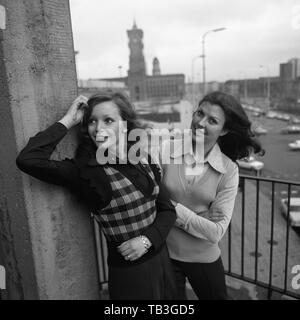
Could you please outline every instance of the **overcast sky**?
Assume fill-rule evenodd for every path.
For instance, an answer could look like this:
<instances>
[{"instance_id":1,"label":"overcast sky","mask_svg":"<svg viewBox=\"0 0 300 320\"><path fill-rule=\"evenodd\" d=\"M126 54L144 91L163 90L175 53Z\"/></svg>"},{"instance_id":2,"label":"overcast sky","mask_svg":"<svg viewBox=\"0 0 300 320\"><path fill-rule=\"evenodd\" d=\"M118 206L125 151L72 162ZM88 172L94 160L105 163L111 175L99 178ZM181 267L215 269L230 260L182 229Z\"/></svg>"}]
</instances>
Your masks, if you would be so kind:
<instances>
[{"instance_id":1,"label":"overcast sky","mask_svg":"<svg viewBox=\"0 0 300 320\"><path fill-rule=\"evenodd\" d=\"M209 34L206 38L206 47L207 80L222 81L235 78L255 78L267 75L267 68L259 68L263 65L269 68L271 76L277 76L279 72L279 63L284 62L293 57L300 57L300 0L106 0L70 0L73 31L75 50L79 51L77 58L78 71L80 79L112 77L117 77L121 74L118 66L122 66L122 76L127 75L129 60L128 40L126 31L132 28L134 17L138 27L144 31L144 52L148 73L152 73L152 61L155 56L159 58L162 74L185 73L187 82L191 77L192 63L194 57L201 54L202 48L201 38L204 32L219 27L226 27L225 31ZM194 59L194 76L196 80L202 80L202 58Z\"/></svg>"}]
</instances>

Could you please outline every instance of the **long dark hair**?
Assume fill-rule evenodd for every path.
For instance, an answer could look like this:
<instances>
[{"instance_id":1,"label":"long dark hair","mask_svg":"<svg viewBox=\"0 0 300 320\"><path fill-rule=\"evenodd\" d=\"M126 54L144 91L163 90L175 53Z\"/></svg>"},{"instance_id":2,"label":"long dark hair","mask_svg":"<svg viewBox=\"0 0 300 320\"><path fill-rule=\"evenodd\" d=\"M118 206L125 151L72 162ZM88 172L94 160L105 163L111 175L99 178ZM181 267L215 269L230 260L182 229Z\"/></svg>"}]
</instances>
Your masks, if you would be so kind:
<instances>
[{"instance_id":1,"label":"long dark hair","mask_svg":"<svg viewBox=\"0 0 300 320\"><path fill-rule=\"evenodd\" d=\"M95 106L103 102L111 101L115 103L119 110L122 120L127 122L127 136L131 130L139 128L144 129L147 127L138 120L134 105L132 104L127 96L121 92L108 89L100 91L99 92L91 96L88 100L80 130L81 132L81 141L77 151L76 157L81 157L84 151L88 151L90 156L95 154L96 147L89 136L88 131L88 125L90 117ZM127 141L128 148L136 142Z\"/></svg>"},{"instance_id":2,"label":"long dark hair","mask_svg":"<svg viewBox=\"0 0 300 320\"><path fill-rule=\"evenodd\" d=\"M225 122L224 129L228 129L228 133L218 138L218 143L222 152L226 155L233 161L249 156L253 153L258 153L262 156L265 152L261 146L260 142L256 139L254 134L251 129L251 124L246 113L239 102L232 96L219 91L215 91L206 95L199 103L198 108L202 103L206 102L220 106L225 114Z\"/></svg>"}]
</instances>

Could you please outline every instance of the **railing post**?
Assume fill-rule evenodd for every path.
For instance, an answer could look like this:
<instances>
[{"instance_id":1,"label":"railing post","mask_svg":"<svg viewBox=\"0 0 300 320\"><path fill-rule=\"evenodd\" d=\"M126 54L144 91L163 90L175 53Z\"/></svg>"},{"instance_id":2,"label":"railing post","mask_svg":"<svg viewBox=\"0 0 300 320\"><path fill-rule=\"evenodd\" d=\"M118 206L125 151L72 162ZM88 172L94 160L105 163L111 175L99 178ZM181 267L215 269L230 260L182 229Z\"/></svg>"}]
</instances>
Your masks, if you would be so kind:
<instances>
[{"instance_id":1,"label":"railing post","mask_svg":"<svg viewBox=\"0 0 300 320\"><path fill-rule=\"evenodd\" d=\"M285 269L284 288L285 293L287 290L287 282L288 266L288 262L289 244L289 239L290 221L290 207L291 189L291 184L288 184L288 198L287 211L287 215L286 226L287 224L286 231L286 246L285 265Z\"/></svg>"},{"instance_id":2,"label":"railing post","mask_svg":"<svg viewBox=\"0 0 300 320\"><path fill-rule=\"evenodd\" d=\"M258 265L258 242L259 224L259 179L257 179L256 182L256 222L255 239L255 281L257 281Z\"/></svg>"},{"instance_id":3,"label":"railing post","mask_svg":"<svg viewBox=\"0 0 300 320\"><path fill-rule=\"evenodd\" d=\"M272 275L273 257L273 249L274 231L274 209L275 191L275 185L273 181L272 184L272 194L271 213L271 237L270 241L271 241L270 253L270 257L269 276L269 281L268 296L268 300L272 299L271 298L272 292L271 286L272 288Z\"/></svg>"},{"instance_id":4,"label":"railing post","mask_svg":"<svg viewBox=\"0 0 300 320\"><path fill-rule=\"evenodd\" d=\"M245 178L239 178L243 180L242 187L242 211L241 230L241 241L242 239L241 246L241 272L242 278L244 275L244 246L245 228Z\"/></svg>"}]
</instances>

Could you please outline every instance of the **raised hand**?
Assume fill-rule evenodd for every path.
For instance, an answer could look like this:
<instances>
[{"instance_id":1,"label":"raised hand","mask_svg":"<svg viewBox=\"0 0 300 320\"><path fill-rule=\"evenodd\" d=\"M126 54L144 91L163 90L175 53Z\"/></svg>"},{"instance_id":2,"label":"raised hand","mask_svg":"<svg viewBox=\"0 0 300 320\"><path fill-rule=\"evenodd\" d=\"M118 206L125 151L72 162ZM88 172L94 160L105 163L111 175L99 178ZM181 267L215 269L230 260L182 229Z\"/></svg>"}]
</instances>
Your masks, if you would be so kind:
<instances>
[{"instance_id":1,"label":"raised hand","mask_svg":"<svg viewBox=\"0 0 300 320\"><path fill-rule=\"evenodd\" d=\"M88 98L82 95L80 95L75 99L65 115L64 116L59 122L60 122L64 125L69 129L74 126L78 124L83 119L84 113L84 109L87 105Z\"/></svg>"}]
</instances>

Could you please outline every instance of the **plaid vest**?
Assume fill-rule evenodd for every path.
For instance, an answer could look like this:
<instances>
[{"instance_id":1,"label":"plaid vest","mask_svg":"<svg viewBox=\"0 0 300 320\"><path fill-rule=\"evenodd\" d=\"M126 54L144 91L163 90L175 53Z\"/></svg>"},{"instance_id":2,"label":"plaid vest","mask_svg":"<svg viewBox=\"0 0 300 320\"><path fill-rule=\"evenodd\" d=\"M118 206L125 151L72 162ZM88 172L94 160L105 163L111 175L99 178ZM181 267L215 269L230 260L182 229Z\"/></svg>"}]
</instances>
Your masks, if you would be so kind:
<instances>
[{"instance_id":1,"label":"plaid vest","mask_svg":"<svg viewBox=\"0 0 300 320\"><path fill-rule=\"evenodd\" d=\"M149 198L145 197L142 192L135 187L128 178L112 167L102 167L109 178L112 190L112 198L109 204L104 208L95 213L95 218L99 223L108 241L117 242L123 242L143 234L142 233L147 227L152 224L156 216L156 204L155 202L159 191L159 187L156 182L155 178L150 166L146 166L144 167L153 180L154 184L153 192Z\"/></svg>"}]
</instances>

